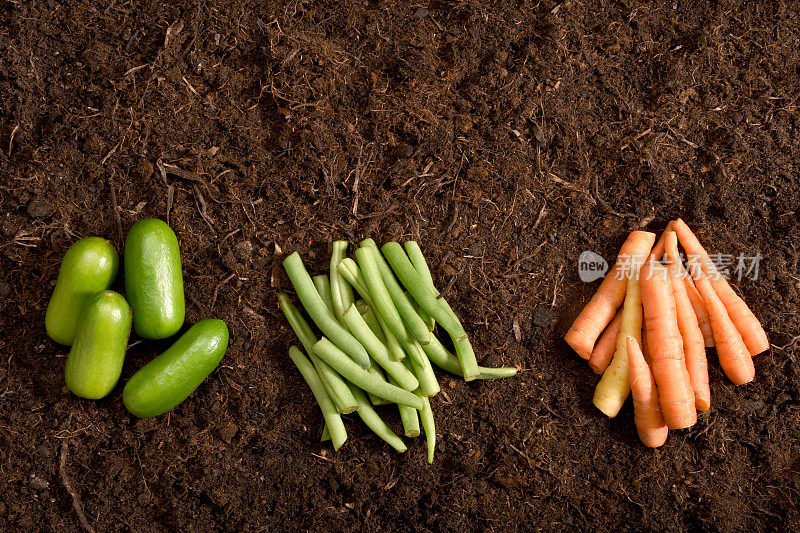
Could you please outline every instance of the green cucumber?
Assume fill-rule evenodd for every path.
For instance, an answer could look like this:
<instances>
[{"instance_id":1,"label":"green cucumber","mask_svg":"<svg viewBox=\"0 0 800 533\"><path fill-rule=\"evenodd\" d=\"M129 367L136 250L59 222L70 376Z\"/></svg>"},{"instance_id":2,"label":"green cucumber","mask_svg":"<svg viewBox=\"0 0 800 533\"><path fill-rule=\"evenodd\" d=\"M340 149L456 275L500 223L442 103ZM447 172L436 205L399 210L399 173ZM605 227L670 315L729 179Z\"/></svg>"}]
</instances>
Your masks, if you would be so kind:
<instances>
[{"instance_id":1,"label":"green cucumber","mask_svg":"<svg viewBox=\"0 0 800 533\"><path fill-rule=\"evenodd\" d=\"M96 293L108 289L116 277L119 265L119 256L111 243L99 237L87 237L76 242L67 251L62 261L55 288L46 310L45 323L47 333L55 342L66 345L72 345L80 316L87 301Z\"/></svg>"},{"instance_id":2,"label":"green cucumber","mask_svg":"<svg viewBox=\"0 0 800 533\"><path fill-rule=\"evenodd\" d=\"M224 322L214 319L205 319L195 324L162 354L144 366L130 378L123 391L123 400L126 407L132 414L140 418L151 418L167 412L185 400L218 365L226 351L229 339L228 329Z\"/></svg>"},{"instance_id":3,"label":"green cucumber","mask_svg":"<svg viewBox=\"0 0 800 533\"><path fill-rule=\"evenodd\" d=\"M81 314L73 344L66 362L65 371L66 384L70 391L80 397L90 399L101 399L112 391L120 377L131 328L132 317L130 308L124 298L118 293L106 290L95 294L87 302Z\"/></svg>"},{"instance_id":4,"label":"green cucumber","mask_svg":"<svg viewBox=\"0 0 800 533\"><path fill-rule=\"evenodd\" d=\"M140 337L150 339L160 339L169 337L177 333L183 324L185 315L184 290L179 246L177 238L171 228L163 221L151 218L137 222L130 230L126 238L124 256L126 295L133 310L133 328Z\"/></svg>"}]
</instances>

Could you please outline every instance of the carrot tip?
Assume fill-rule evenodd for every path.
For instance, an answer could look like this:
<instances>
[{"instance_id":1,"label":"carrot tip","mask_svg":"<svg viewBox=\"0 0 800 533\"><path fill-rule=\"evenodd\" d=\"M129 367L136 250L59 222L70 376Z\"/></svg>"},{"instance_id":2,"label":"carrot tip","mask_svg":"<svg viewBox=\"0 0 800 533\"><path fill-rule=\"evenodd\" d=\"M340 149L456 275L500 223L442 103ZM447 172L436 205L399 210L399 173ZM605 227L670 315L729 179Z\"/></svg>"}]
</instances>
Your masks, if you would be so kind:
<instances>
[{"instance_id":1,"label":"carrot tip","mask_svg":"<svg viewBox=\"0 0 800 533\"><path fill-rule=\"evenodd\" d=\"M644 446L651 448L656 448L662 446L666 442L668 435L668 427L663 427L643 435L640 431L639 435L640 439Z\"/></svg>"}]
</instances>

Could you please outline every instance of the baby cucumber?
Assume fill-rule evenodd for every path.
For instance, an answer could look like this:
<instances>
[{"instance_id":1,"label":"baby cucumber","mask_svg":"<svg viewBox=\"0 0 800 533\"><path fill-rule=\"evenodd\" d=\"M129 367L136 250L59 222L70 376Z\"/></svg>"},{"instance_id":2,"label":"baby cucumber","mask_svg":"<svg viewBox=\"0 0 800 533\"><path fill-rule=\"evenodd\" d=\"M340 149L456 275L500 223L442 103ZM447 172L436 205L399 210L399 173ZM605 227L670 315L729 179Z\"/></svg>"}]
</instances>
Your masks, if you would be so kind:
<instances>
[{"instance_id":1,"label":"baby cucumber","mask_svg":"<svg viewBox=\"0 0 800 533\"><path fill-rule=\"evenodd\" d=\"M60 268L56 285L46 311L45 322L47 334L56 342L66 345L72 345L80 315L89 298L96 293L108 289L117 275L119 264L119 256L111 243L99 237L87 237L76 242L67 250Z\"/></svg>"},{"instance_id":2,"label":"baby cucumber","mask_svg":"<svg viewBox=\"0 0 800 533\"><path fill-rule=\"evenodd\" d=\"M151 218L137 222L130 230L125 241L124 259L126 295L133 310L133 326L136 333L143 338L152 339L166 338L176 333L183 326L185 311L184 290L179 245L176 235L166 223L158 219Z\"/></svg>"},{"instance_id":3,"label":"baby cucumber","mask_svg":"<svg viewBox=\"0 0 800 533\"><path fill-rule=\"evenodd\" d=\"M70 391L80 397L90 399L100 399L110 393L118 381L121 373L132 321L130 308L124 298L116 292L107 290L97 293L89 298L81 314L73 344L66 362L65 373L66 384Z\"/></svg>"},{"instance_id":4,"label":"baby cucumber","mask_svg":"<svg viewBox=\"0 0 800 533\"><path fill-rule=\"evenodd\" d=\"M214 319L205 319L195 324L162 354L143 367L130 378L123 391L123 400L126 407L132 414L140 418L151 418L162 414L174 408L188 397L218 365L226 351L229 339L228 329L224 322Z\"/></svg>"}]
</instances>

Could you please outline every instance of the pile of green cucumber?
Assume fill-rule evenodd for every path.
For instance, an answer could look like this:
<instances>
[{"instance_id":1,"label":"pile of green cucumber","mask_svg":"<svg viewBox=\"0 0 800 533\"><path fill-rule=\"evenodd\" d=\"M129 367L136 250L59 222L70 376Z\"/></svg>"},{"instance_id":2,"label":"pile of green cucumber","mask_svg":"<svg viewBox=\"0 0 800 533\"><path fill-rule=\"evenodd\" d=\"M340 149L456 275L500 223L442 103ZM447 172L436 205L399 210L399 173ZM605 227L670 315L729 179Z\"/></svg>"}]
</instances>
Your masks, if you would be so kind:
<instances>
[{"instance_id":1,"label":"pile of green cucumber","mask_svg":"<svg viewBox=\"0 0 800 533\"><path fill-rule=\"evenodd\" d=\"M166 223L157 219L145 219L136 223L126 236L124 256L125 297L110 289L119 272L119 255L111 243L101 237L86 237L74 243L65 254L54 290L46 311L45 323L47 333L55 342L71 347L65 366L66 385L73 394L86 399L101 399L112 391L120 378L131 329L142 339L164 339L175 335L184 325L185 309L183 279L179 245L176 235ZM224 322L214 319L205 319L194 324L167 350L137 371L123 389L123 403L135 417L150 418L168 412L186 399L218 365L227 349L230 334Z\"/></svg>"},{"instance_id":2,"label":"pile of green cucumber","mask_svg":"<svg viewBox=\"0 0 800 533\"><path fill-rule=\"evenodd\" d=\"M372 239L365 239L355 251L354 259L347 257L348 241L334 241L332 249L329 274L310 277L297 251L282 262L302 306L317 328L316 332L284 293L279 296L279 306L307 353L292 345L288 354L309 386L323 414L322 441L331 440L335 450L343 445L347 438L341 415L355 412L374 433L398 451L406 452L407 446L382 420L372 406L396 403L406 437L416 437L425 432L429 463L433 461L436 438L433 414L429 399L441 391L431 363L466 380L506 378L518 373L514 367L488 368L478 365L474 351L460 320L434 285L430 270L418 244L413 241L387 243L380 249ZM442 342L437 334L453 346L454 355Z\"/></svg>"}]
</instances>

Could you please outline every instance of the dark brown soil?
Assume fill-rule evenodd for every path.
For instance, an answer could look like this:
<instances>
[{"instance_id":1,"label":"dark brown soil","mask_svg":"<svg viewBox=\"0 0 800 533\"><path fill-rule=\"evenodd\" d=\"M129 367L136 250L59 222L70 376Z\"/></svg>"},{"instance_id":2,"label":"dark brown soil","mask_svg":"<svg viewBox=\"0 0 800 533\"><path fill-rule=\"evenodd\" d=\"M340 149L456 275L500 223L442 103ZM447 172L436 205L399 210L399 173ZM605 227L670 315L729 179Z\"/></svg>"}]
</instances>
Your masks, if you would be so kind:
<instances>
[{"instance_id":1,"label":"dark brown soil","mask_svg":"<svg viewBox=\"0 0 800 533\"><path fill-rule=\"evenodd\" d=\"M428 5L387 2L121 2L0 1L0 489L0 523L13 530L81 528L67 485L84 507L86 523L98 530L356 530L579 529L760 530L800 528L800 375L798 368L800 149L800 11L796 2L434 2ZM284 354L294 340L276 306L276 295L289 287L279 265L283 254L298 249L313 269L325 270L331 238L367 238L419 240L435 267L433 273L468 326L483 365L517 364L522 374L505 382L468 384L442 374L443 393L433 401L439 440L435 464L427 465L423 442L413 441L407 454L397 455L355 420L347 422L351 440L337 453L319 442L320 416L307 388ZM774 351L756 360L757 380L734 388L712 362L713 408L691 430L673 432L663 450L647 450L638 443L630 406L608 421L590 405L595 374L559 340L594 288L577 280L576 257L585 248L612 257L628 231L641 227L658 231L673 217L684 216L713 251L764 255L759 278L739 287L770 335ZM213 315L228 322L233 340L223 364L192 397L168 416L140 421L126 413L118 389L101 402L80 401L64 390L64 349L45 337L43 315L63 252L80 236L103 235L118 244L132 223L147 216L168 218L182 242L189 322ZM121 384L166 344L139 343L129 351Z\"/></svg>"}]
</instances>

